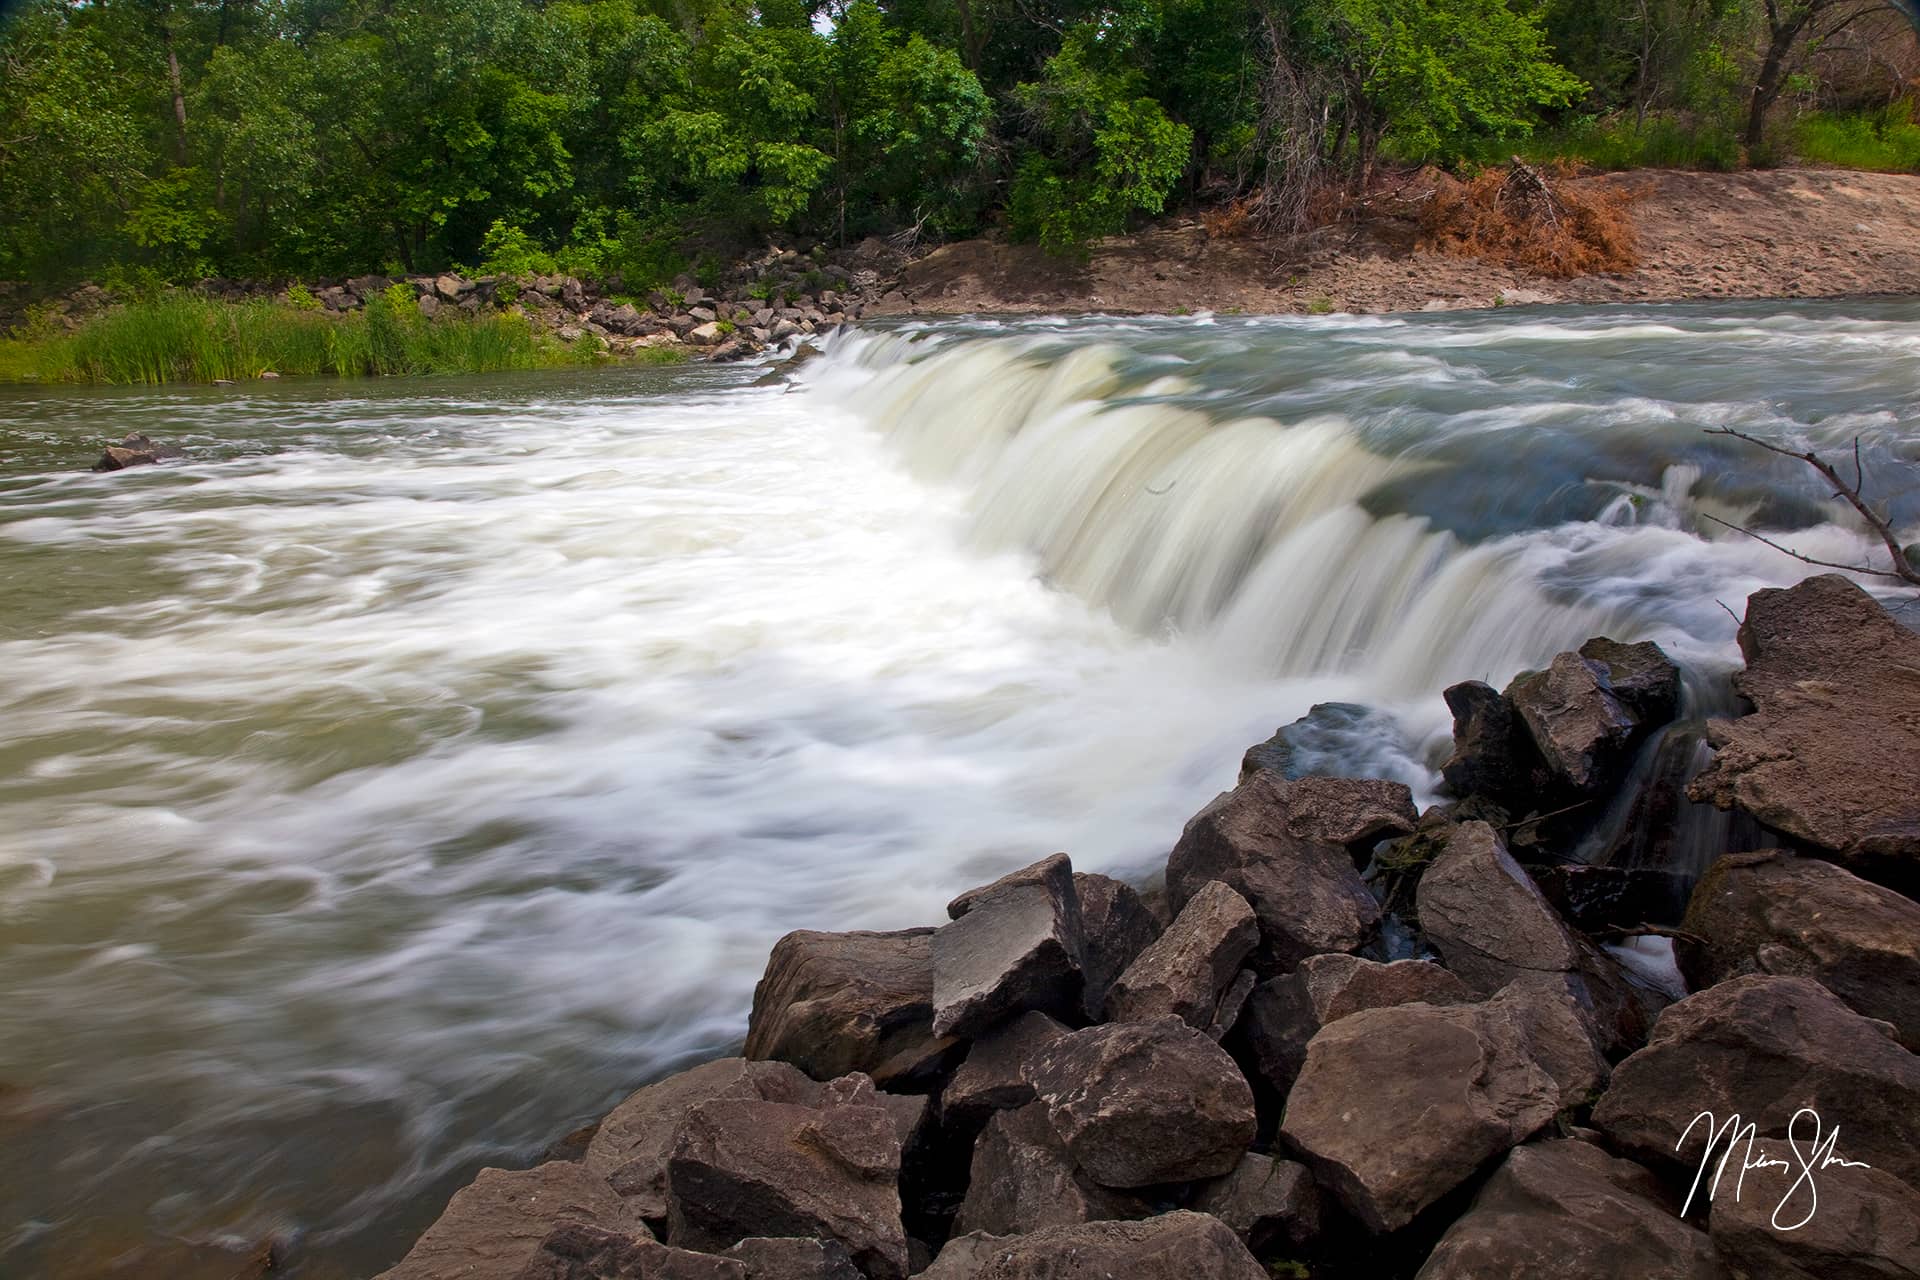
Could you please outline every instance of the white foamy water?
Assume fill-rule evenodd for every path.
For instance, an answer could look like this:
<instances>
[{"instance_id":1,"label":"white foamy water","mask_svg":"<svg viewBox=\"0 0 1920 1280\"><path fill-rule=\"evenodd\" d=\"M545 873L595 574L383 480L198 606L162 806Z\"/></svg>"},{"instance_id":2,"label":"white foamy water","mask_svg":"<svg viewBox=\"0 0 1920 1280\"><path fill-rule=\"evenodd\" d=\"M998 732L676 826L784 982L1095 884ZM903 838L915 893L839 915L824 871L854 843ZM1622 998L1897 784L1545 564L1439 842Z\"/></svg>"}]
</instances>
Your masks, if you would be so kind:
<instances>
[{"instance_id":1,"label":"white foamy water","mask_svg":"<svg viewBox=\"0 0 1920 1280\"><path fill-rule=\"evenodd\" d=\"M27 1120L0 1119L0 1273L55 1274L113 1241L303 1231L308 1275L360 1274L388 1261L477 1163L519 1159L654 1074L736 1044L767 946L788 928L896 927L933 921L952 892L1060 848L1086 869L1149 873L1193 810L1232 779L1241 750L1323 701L1370 704L1400 725L1346 762L1430 789L1448 682L1507 676L1597 632L1669 645L1706 699L1732 660L1730 604L1808 571L1759 544L1709 529L1702 514L1769 523L1814 555L1850 560L1868 547L1792 469L1699 435L1709 425L1866 443L1871 464L1909 458L1920 409L1920 310L1879 305L1327 321L908 327L851 337L793 391L745 386L754 370L689 370L195 392L9 392L0 408L0 1077ZM185 462L118 476L75 473L101 438L137 429L187 446Z\"/></svg>"}]
</instances>

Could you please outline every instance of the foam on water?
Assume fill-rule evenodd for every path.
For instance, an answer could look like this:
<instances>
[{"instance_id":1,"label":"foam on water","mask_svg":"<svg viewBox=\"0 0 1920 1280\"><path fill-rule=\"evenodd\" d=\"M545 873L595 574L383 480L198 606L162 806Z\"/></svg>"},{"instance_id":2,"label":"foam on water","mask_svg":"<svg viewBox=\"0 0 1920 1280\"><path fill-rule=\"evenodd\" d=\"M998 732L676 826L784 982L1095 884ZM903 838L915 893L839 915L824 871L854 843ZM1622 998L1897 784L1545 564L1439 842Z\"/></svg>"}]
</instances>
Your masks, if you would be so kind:
<instances>
[{"instance_id":1,"label":"foam on water","mask_svg":"<svg viewBox=\"0 0 1920 1280\"><path fill-rule=\"evenodd\" d=\"M1231 780L1241 750L1322 701L1376 706L1401 735L1354 747L1352 764L1432 787L1448 682L1506 677L1596 633L1658 640L1688 663L1698 698L1732 665L1730 604L1805 571L1762 545L1715 530L1701 516L1774 521L1811 555L1851 560L1869 547L1792 468L1699 433L1722 421L1832 443L1862 433L1872 465L1910 458L1920 403L1920 316L1909 306L1392 318L907 325L848 338L791 393L715 369L207 392L24 393L0 401L0 725L0 1083L26 1088L34 1109L0 1166L0 1271L53 1271L116 1239L308 1230L310 1274L362 1274L388 1261L478 1162L519 1159L653 1075L736 1043L767 947L786 928L899 927L935 920L952 892L1061 847L1083 868L1150 872L1192 811ZM188 446L183 464L99 478L69 471L97 438L132 428Z\"/></svg>"}]
</instances>

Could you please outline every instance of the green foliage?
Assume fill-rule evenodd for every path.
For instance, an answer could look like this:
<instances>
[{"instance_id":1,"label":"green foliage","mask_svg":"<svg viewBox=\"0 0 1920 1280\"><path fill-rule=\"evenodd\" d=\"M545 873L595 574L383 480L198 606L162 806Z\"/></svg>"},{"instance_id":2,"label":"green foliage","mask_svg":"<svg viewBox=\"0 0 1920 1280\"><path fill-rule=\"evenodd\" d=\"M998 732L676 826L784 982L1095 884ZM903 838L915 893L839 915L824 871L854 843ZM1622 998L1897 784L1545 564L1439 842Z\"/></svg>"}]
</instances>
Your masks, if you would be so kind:
<instances>
[{"instance_id":1,"label":"green foliage","mask_svg":"<svg viewBox=\"0 0 1920 1280\"><path fill-rule=\"evenodd\" d=\"M1809 115L1796 122L1793 134L1793 148L1804 161L1845 168L1899 172L1920 172L1920 126L1914 123L1911 104L1901 103L1872 114L1837 115L1824 113Z\"/></svg>"},{"instance_id":2,"label":"green foliage","mask_svg":"<svg viewBox=\"0 0 1920 1280\"><path fill-rule=\"evenodd\" d=\"M476 270L481 274L518 279L554 274L557 268L554 256L544 250L532 236L521 228L496 219L489 228L480 245L481 259Z\"/></svg>"}]
</instances>

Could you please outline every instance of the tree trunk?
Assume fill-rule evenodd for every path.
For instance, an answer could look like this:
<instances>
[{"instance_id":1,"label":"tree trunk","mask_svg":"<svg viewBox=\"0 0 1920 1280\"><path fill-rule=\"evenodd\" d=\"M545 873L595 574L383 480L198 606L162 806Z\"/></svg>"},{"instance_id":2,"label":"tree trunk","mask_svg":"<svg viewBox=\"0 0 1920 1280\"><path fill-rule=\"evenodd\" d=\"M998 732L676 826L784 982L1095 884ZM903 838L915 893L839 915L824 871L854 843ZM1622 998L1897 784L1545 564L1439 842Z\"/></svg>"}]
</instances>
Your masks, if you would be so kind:
<instances>
[{"instance_id":1,"label":"tree trunk","mask_svg":"<svg viewBox=\"0 0 1920 1280\"><path fill-rule=\"evenodd\" d=\"M957 7L962 27L963 49L967 68L977 73L979 68L980 48L976 35L971 5L969 0L956 0Z\"/></svg>"},{"instance_id":2,"label":"tree trunk","mask_svg":"<svg viewBox=\"0 0 1920 1280\"><path fill-rule=\"evenodd\" d=\"M1749 114L1743 141L1750 153L1763 144L1766 117L1781 91L1792 49L1810 18L1810 12L1805 12L1782 23L1769 7L1770 40L1751 98Z\"/></svg>"},{"instance_id":3,"label":"tree trunk","mask_svg":"<svg viewBox=\"0 0 1920 1280\"><path fill-rule=\"evenodd\" d=\"M187 164L187 116L181 71L175 48L171 24L162 27L174 116L177 124L176 149L177 160L182 165Z\"/></svg>"}]
</instances>

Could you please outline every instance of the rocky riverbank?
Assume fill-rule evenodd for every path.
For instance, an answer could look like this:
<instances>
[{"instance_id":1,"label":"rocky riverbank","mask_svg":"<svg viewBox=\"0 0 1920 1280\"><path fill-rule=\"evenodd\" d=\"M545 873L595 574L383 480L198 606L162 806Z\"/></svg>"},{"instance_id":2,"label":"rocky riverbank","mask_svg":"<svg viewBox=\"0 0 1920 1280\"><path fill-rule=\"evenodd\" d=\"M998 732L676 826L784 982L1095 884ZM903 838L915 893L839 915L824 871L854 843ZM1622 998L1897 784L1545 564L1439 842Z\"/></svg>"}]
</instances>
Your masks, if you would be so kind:
<instances>
[{"instance_id":1,"label":"rocky riverbank","mask_svg":"<svg viewBox=\"0 0 1920 1280\"><path fill-rule=\"evenodd\" d=\"M1312 717L1249 751L1237 785L1193 817L1171 850L1163 883L1145 891L1051 857L954 899L944 926L885 933L792 933L777 943L756 992L744 1051L644 1087L606 1117L571 1157L520 1171L484 1170L384 1280L972 1278L1353 1276L1808 1277L1920 1275L1920 903L1920 803L1906 781L1920 765L1920 640L1848 580L1829 575L1751 597L1740 633L1748 714L1704 727L1719 754L1686 793L1740 815L1739 831L1688 896L1672 845L1645 835L1672 826L1674 787L1628 788L1636 758L1652 756L1656 780L1698 740L1680 712L1680 675L1657 646L1597 639L1498 691L1474 682L1447 691L1456 719L1448 801L1419 814L1402 784L1300 773ZM1736 1113L1745 1121L1726 1179L1698 1178ZM1807 1111L1835 1143L1822 1164Z\"/></svg>"}]
</instances>

